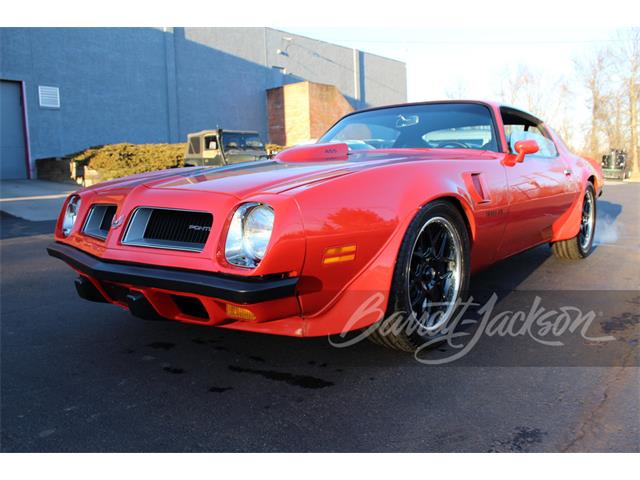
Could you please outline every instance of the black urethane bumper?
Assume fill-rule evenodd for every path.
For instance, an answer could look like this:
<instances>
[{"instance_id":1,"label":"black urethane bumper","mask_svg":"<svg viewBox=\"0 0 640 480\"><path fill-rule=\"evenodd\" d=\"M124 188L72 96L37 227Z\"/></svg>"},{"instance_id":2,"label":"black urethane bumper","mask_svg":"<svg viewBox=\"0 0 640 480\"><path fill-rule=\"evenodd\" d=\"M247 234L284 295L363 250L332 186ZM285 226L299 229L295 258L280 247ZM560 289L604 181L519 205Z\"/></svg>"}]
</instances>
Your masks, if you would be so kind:
<instances>
[{"instance_id":1,"label":"black urethane bumper","mask_svg":"<svg viewBox=\"0 0 640 480\"><path fill-rule=\"evenodd\" d=\"M252 304L294 296L298 278L253 278L235 277L206 272L109 261L98 258L63 243L53 242L47 248L48 254L64 261L79 272L98 280L132 285L140 287L153 287L178 292L196 294L215 298L239 304Z\"/></svg>"}]
</instances>

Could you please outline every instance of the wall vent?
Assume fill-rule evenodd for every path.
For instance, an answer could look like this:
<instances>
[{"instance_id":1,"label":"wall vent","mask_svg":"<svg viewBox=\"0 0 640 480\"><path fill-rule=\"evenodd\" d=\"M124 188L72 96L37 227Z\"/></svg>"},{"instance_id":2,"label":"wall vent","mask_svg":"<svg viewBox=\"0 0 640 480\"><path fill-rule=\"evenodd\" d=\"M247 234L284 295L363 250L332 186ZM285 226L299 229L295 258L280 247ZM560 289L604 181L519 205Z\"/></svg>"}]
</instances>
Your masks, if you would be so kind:
<instances>
[{"instance_id":1,"label":"wall vent","mask_svg":"<svg viewBox=\"0 0 640 480\"><path fill-rule=\"evenodd\" d=\"M39 96L39 103L40 107L49 108L53 108L60 109L60 101L59 88L50 86L38 86Z\"/></svg>"}]
</instances>

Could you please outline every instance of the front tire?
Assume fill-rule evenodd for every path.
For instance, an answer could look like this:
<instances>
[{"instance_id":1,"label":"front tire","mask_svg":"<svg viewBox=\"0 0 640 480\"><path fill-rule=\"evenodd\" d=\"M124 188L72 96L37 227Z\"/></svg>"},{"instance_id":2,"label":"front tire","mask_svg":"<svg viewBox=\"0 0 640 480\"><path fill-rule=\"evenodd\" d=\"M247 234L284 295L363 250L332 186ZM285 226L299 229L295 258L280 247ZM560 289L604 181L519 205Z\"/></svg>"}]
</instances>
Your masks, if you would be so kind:
<instances>
[{"instance_id":1,"label":"front tire","mask_svg":"<svg viewBox=\"0 0 640 480\"><path fill-rule=\"evenodd\" d=\"M395 267L386 315L369 337L372 342L394 349L413 352L426 342L432 340L438 332L455 314L456 300L465 300L468 289L470 270L470 243L468 230L463 216L450 201L437 200L421 208L408 227L401 245Z\"/></svg>"},{"instance_id":2,"label":"front tire","mask_svg":"<svg viewBox=\"0 0 640 480\"><path fill-rule=\"evenodd\" d=\"M553 243L551 246L552 252L557 258L576 260L586 258L592 251L596 225L596 199L594 187L591 183L588 183L583 200L583 204L580 230L576 236L570 239Z\"/></svg>"}]
</instances>

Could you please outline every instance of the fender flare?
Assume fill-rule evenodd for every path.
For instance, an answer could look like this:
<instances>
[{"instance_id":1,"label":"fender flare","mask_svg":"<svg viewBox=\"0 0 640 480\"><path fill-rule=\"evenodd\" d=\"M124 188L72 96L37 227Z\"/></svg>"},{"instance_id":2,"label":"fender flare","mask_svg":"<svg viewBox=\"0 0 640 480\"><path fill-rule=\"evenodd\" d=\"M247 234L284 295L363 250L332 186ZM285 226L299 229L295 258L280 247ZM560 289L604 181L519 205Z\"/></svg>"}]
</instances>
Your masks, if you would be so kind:
<instances>
[{"instance_id":1,"label":"fender flare","mask_svg":"<svg viewBox=\"0 0 640 480\"><path fill-rule=\"evenodd\" d=\"M582 216L582 205L587 186L590 182L595 190L595 179L592 175L591 177L582 179L580 192L569 209L559 218L554 223L552 227L552 234L551 243L555 242L567 240L575 237L579 233Z\"/></svg>"}]
</instances>

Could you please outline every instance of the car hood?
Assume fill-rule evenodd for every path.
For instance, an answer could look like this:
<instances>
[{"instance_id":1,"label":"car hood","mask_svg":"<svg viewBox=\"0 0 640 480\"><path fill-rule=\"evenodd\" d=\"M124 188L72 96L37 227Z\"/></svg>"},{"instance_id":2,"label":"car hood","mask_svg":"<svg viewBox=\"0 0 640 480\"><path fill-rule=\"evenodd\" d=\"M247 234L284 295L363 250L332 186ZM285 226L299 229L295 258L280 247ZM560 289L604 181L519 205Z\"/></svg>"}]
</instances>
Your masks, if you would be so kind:
<instances>
[{"instance_id":1,"label":"car hood","mask_svg":"<svg viewBox=\"0 0 640 480\"><path fill-rule=\"evenodd\" d=\"M206 191L228 194L240 198L259 193L279 193L313 183L327 180L340 176L352 174L361 170L410 161L468 159L473 157L484 158L492 153L475 151L471 153L458 151L426 150L405 150L366 152L353 152L347 161L300 162L290 163L274 160L255 161L219 167L189 167L137 175L102 183L90 188L100 193L104 193L142 186L155 189Z\"/></svg>"}]
</instances>

